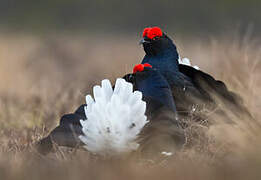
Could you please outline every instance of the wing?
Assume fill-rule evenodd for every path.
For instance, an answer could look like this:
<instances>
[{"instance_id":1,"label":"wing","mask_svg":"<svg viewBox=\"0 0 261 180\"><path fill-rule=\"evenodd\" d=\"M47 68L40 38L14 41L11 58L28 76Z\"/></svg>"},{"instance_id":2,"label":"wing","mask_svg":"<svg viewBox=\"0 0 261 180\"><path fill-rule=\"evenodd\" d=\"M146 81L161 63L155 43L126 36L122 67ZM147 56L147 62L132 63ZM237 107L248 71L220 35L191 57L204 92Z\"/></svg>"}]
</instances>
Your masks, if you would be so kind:
<instances>
[{"instance_id":1,"label":"wing","mask_svg":"<svg viewBox=\"0 0 261 180\"><path fill-rule=\"evenodd\" d=\"M51 132L48 136L40 140L37 144L37 150L42 154L47 154L53 150L53 143L57 144L59 146L76 147L79 145L83 145L78 137L79 136L83 134L82 129L82 127L80 123L80 120L85 118L85 114L84 117L80 114L79 113L84 106L85 105L81 105L75 113L70 114L66 114L61 117L59 126L58 126L53 130Z\"/></svg>"},{"instance_id":2,"label":"wing","mask_svg":"<svg viewBox=\"0 0 261 180\"><path fill-rule=\"evenodd\" d=\"M190 66L179 64L179 69L180 71L191 79L194 85L205 97L207 99L212 102L215 102L216 98L220 99L224 104L232 110L235 110L249 113L246 108L243 104L243 101L241 97L237 94L229 90L228 89L224 82L223 82L219 80L215 80L213 77L206 73L200 70L198 70Z\"/></svg>"}]
</instances>

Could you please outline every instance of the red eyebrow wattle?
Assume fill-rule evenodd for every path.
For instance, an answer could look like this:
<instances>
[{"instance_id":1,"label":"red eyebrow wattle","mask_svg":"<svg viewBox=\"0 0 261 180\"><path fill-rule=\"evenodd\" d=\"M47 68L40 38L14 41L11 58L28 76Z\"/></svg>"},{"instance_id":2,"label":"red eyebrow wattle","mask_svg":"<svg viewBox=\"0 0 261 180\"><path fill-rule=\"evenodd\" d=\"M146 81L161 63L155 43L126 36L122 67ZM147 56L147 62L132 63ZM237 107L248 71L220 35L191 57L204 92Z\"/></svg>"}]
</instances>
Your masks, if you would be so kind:
<instances>
[{"instance_id":1,"label":"red eyebrow wattle","mask_svg":"<svg viewBox=\"0 0 261 180\"><path fill-rule=\"evenodd\" d=\"M149 39L153 39L155 37L161 37L163 34L162 30L158 27L148 27L150 28L145 28L143 32L143 37L148 37Z\"/></svg>"},{"instance_id":2,"label":"red eyebrow wattle","mask_svg":"<svg viewBox=\"0 0 261 180\"><path fill-rule=\"evenodd\" d=\"M153 68L151 67L153 66L148 63L144 63L144 67L148 67Z\"/></svg>"},{"instance_id":3,"label":"red eyebrow wattle","mask_svg":"<svg viewBox=\"0 0 261 180\"><path fill-rule=\"evenodd\" d=\"M148 27L149 28L145 28L143 31L143 37L147 36L147 35L150 30L151 29L153 28Z\"/></svg>"},{"instance_id":4,"label":"red eyebrow wattle","mask_svg":"<svg viewBox=\"0 0 261 180\"><path fill-rule=\"evenodd\" d=\"M152 68L152 66L148 63L144 63L146 64L139 64L135 65L133 69L133 73L140 72L142 72L144 69L144 67L148 67Z\"/></svg>"}]
</instances>

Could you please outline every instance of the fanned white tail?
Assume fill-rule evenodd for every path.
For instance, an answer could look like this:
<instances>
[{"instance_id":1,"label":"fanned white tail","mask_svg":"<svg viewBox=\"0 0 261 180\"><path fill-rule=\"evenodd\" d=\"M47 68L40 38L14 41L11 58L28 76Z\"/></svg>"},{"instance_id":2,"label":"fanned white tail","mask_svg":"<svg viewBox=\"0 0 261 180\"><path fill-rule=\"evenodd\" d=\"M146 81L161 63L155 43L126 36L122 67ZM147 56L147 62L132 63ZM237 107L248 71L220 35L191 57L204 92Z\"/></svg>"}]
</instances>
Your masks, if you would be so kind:
<instances>
[{"instance_id":1,"label":"fanned white tail","mask_svg":"<svg viewBox=\"0 0 261 180\"><path fill-rule=\"evenodd\" d=\"M187 58L182 58L182 60L179 56L178 62L179 60L179 64L188 65L186 66L191 66L196 69L198 70L201 69L197 66L196 65L192 66L190 60Z\"/></svg>"},{"instance_id":2,"label":"fanned white tail","mask_svg":"<svg viewBox=\"0 0 261 180\"><path fill-rule=\"evenodd\" d=\"M133 91L133 85L118 77L113 91L110 81L106 79L101 82L101 86L94 86L93 91L94 99L89 95L86 96L87 107L85 108L85 112L87 119L80 121L83 128L82 128L84 135L78 136L85 145L84 147L89 151L97 154L108 155L113 155L132 151L137 149L139 145L136 140L141 130L148 121L146 115L145 117L146 103L142 99L142 93L138 91Z\"/></svg>"}]
</instances>

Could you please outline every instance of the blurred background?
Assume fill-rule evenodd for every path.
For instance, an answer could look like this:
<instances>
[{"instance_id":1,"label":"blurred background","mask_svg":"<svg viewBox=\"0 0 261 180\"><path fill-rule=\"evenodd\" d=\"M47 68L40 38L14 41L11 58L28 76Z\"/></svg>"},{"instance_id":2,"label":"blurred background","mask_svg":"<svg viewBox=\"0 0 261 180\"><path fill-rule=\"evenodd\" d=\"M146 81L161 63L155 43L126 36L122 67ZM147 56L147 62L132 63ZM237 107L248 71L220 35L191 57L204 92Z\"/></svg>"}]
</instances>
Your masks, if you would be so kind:
<instances>
[{"instance_id":1,"label":"blurred background","mask_svg":"<svg viewBox=\"0 0 261 180\"><path fill-rule=\"evenodd\" d=\"M173 32L183 34L203 35L208 34L222 33L226 30L233 30L239 27L243 30L250 25L254 27L256 33L260 32L261 28L260 20L261 16L260 11L261 1L257 0L199 0L195 1L185 0L145 0L141 1L137 0L128 1L124 0L112 0L108 1L102 0L47 0L43 1L25 0L2 0L0 8L0 23L3 30L19 32L23 31L30 32L40 32L45 33L49 31L58 31L65 32L67 31L84 33L89 32L112 34L120 33L138 33L144 26L157 25L167 30L173 30Z\"/></svg>"}]
</instances>

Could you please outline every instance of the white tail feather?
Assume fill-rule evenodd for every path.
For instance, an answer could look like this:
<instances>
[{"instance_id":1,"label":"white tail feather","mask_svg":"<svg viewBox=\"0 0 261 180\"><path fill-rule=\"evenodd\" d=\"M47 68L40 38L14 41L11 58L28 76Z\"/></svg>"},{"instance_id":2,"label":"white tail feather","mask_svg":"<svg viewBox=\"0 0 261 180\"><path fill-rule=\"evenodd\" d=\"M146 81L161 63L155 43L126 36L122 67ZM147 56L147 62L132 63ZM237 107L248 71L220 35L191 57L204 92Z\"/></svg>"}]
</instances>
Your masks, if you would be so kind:
<instances>
[{"instance_id":1,"label":"white tail feather","mask_svg":"<svg viewBox=\"0 0 261 180\"><path fill-rule=\"evenodd\" d=\"M182 64L189 66L191 66L190 60L187 58L182 58L181 63Z\"/></svg>"},{"instance_id":2,"label":"white tail feather","mask_svg":"<svg viewBox=\"0 0 261 180\"><path fill-rule=\"evenodd\" d=\"M186 58L182 58L181 60L180 56L178 60L179 64L181 64L185 65L190 66L198 70L201 69L199 67L195 65L193 67L191 64L190 59Z\"/></svg>"},{"instance_id":3,"label":"white tail feather","mask_svg":"<svg viewBox=\"0 0 261 180\"><path fill-rule=\"evenodd\" d=\"M137 149L139 145L135 140L136 140L141 130L148 121L146 115L145 117L146 103L142 99L142 93L137 91L133 92L133 88L132 84L127 82L123 79L120 78L116 80L114 91L109 80L103 80L100 86L94 86L93 91L94 99L89 95L86 96L87 107L85 108L86 120L81 120L82 129L84 135L78 136L85 145L84 147L91 152L99 154L107 154L111 155L121 153L129 152Z\"/></svg>"}]
</instances>

